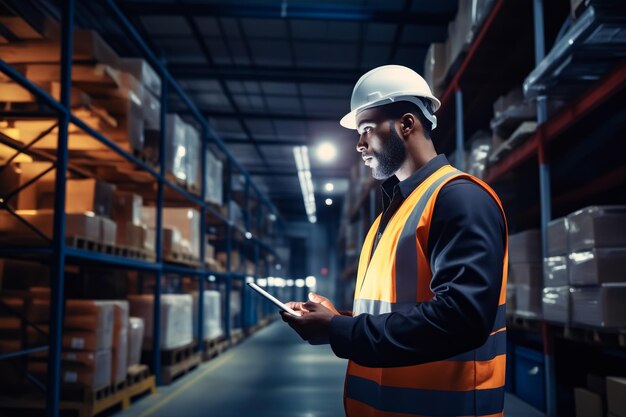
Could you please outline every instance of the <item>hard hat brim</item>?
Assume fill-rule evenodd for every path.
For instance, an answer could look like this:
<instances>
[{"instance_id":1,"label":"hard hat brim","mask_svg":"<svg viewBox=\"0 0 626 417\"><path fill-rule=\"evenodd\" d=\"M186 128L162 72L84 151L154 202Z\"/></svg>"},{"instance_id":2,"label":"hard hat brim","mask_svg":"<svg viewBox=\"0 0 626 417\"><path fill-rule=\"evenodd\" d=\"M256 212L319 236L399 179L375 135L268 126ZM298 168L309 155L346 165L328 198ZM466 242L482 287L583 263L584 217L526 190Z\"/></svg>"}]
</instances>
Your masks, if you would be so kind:
<instances>
[{"instance_id":1,"label":"hard hat brim","mask_svg":"<svg viewBox=\"0 0 626 417\"><path fill-rule=\"evenodd\" d=\"M358 108L353 110L342 117L340 121L340 125L348 129L357 130L356 119L357 114L364 110L371 108L380 106L392 103L388 101L388 98L383 99L385 100L378 101ZM423 97L431 101L432 105L433 113L437 111L441 104L439 100L433 96L420 96L416 95L416 97Z\"/></svg>"}]
</instances>

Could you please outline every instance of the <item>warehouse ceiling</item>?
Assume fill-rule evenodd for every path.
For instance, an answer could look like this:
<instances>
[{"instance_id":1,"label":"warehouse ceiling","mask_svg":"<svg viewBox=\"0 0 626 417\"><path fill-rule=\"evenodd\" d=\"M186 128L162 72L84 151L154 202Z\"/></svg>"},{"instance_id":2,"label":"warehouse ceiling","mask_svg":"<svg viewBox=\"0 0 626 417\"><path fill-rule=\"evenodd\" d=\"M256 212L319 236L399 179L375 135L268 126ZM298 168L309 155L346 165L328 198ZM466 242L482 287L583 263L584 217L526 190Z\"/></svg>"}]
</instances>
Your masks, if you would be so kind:
<instances>
[{"instance_id":1,"label":"warehouse ceiling","mask_svg":"<svg viewBox=\"0 0 626 417\"><path fill-rule=\"evenodd\" d=\"M337 121L348 111L352 87L363 73L377 66L388 64L402 64L421 72L429 44L446 40L448 23L456 14L457 0L419 0L269 1L255 0L234 2L226 0L117 0L118 4L157 55L163 58L171 72L255 181L268 195L286 220L306 220L306 215L292 150L295 145L308 145L319 217L337 215L338 203L332 209L324 208L324 183L330 180L335 183L334 199L340 203L346 192L350 169L357 161L355 133L341 127ZM128 37L117 27L117 23L96 6L97 2L78 2L77 22L109 35L106 39L121 53L128 49ZM315 156L315 148L324 141L336 143L339 155L333 162L321 162ZM173 97L168 111L188 112L182 101Z\"/></svg>"}]
</instances>

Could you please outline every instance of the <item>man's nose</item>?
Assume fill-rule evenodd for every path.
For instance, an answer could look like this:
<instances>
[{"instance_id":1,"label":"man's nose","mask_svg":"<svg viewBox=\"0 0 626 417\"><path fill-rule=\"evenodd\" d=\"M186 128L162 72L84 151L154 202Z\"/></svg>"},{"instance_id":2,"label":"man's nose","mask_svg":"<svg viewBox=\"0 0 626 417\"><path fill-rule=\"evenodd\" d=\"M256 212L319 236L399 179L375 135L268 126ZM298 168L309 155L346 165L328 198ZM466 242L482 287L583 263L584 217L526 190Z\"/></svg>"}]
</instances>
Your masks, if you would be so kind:
<instances>
[{"instance_id":1,"label":"man's nose","mask_svg":"<svg viewBox=\"0 0 626 417\"><path fill-rule=\"evenodd\" d=\"M366 135L361 135L360 134L359 139L356 145L356 151L360 153L368 149L367 142L364 140L365 136Z\"/></svg>"}]
</instances>

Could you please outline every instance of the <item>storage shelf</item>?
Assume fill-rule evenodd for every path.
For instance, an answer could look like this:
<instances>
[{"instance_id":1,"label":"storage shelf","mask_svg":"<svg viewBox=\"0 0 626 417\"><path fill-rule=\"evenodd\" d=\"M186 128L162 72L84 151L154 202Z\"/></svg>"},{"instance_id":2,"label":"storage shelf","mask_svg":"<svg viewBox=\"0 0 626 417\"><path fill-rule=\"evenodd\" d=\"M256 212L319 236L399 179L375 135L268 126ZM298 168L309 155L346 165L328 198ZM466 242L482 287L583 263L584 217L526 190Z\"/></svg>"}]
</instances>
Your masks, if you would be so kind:
<instances>
[{"instance_id":1,"label":"storage shelf","mask_svg":"<svg viewBox=\"0 0 626 417\"><path fill-rule=\"evenodd\" d=\"M448 153L454 149L455 119L455 91L459 88L463 91L464 111L464 130L467 138L482 128L489 126L492 105L498 97L506 93L516 84L521 87L524 77L533 69L533 34L528 25L532 20L532 1L496 0L491 10L467 51L465 57L461 59L441 98L441 106L437 113L439 127L432 133L439 153ZM451 64L452 72L455 65Z\"/></svg>"},{"instance_id":2,"label":"storage shelf","mask_svg":"<svg viewBox=\"0 0 626 417\"><path fill-rule=\"evenodd\" d=\"M495 182L525 161L538 154L539 144L553 141L583 123L587 122L586 116L593 110L597 108L614 96L622 93L626 84L626 64L622 63L618 68L606 76L584 94L581 98L570 104L556 115L538 128L537 132L518 148L514 150L502 160L490 168L485 181L489 183Z\"/></svg>"},{"instance_id":3,"label":"storage shelf","mask_svg":"<svg viewBox=\"0 0 626 417\"><path fill-rule=\"evenodd\" d=\"M162 268L162 264L152 261L145 261L122 257L73 247L66 247L66 253L70 260L74 260L98 263L108 264L120 267L142 270L158 271Z\"/></svg>"}]
</instances>

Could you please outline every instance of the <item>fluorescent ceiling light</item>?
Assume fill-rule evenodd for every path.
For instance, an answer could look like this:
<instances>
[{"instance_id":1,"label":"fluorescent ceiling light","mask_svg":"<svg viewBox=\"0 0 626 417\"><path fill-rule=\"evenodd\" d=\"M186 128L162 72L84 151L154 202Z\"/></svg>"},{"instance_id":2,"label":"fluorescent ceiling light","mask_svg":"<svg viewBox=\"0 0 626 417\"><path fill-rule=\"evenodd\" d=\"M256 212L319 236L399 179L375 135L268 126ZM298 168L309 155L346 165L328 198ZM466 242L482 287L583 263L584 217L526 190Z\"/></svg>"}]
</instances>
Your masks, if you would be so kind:
<instances>
[{"instance_id":1,"label":"fluorescent ceiling light","mask_svg":"<svg viewBox=\"0 0 626 417\"><path fill-rule=\"evenodd\" d=\"M326 183L324 189L328 192L332 192L334 189L334 184L329 182L330 183Z\"/></svg>"},{"instance_id":2,"label":"fluorescent ceiling light","mask_svg":"<svg viewBox=\"0 0 626 417\"><path fill-rule=\"evenodd\" d=\"M329 142L322 142L317 148L316 154L319 159L324 162L329 162L335 159L337 155L337 148L333 143Z\"/></svg>"},{"instance_id":3,"label":"fluorescent ceiling light","mask_svg":"<svg viewBox=\"0 0 626 417\"><path fill-rule=\"evenodd\" d=\"M298 173L298 177L304 202L305 208L309 220L312 224L316 222L316 208L313 185L307 146L297 146L293 148L294 156Z\"/></svg>"}]
</instances>

